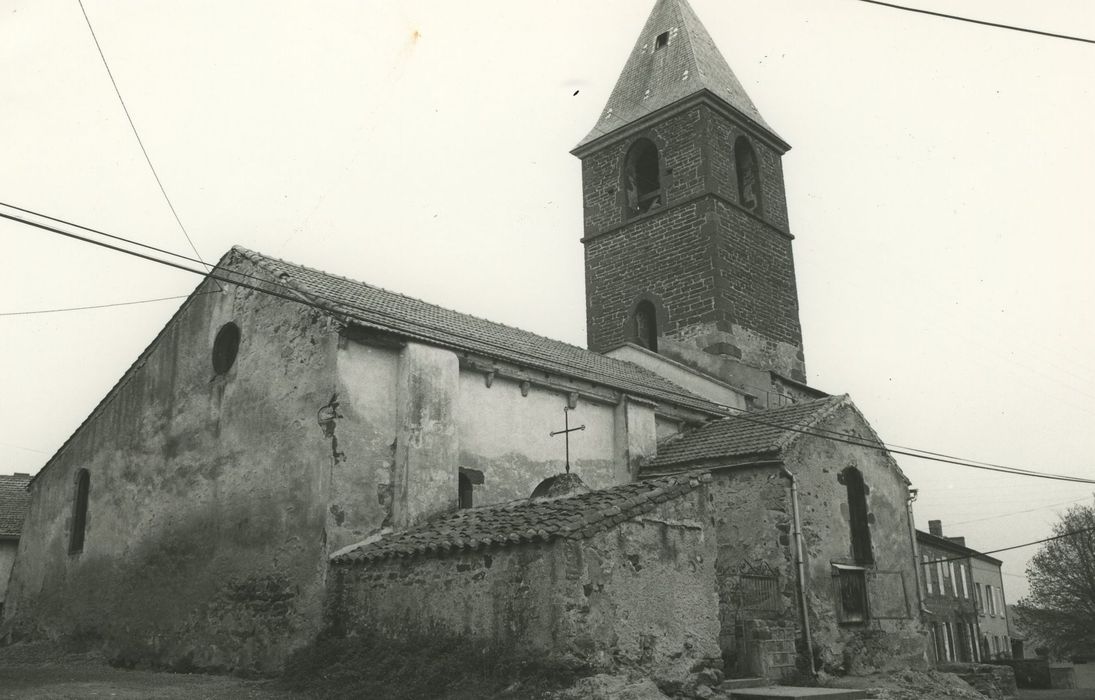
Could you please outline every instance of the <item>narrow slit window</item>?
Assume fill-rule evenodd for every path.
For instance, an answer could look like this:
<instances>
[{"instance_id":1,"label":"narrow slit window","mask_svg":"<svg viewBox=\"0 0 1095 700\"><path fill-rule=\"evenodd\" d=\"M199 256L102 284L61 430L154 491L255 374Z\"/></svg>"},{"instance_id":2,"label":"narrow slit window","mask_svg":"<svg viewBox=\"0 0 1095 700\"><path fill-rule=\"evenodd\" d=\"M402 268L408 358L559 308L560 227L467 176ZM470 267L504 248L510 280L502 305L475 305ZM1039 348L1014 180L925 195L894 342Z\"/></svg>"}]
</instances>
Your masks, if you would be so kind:
<instances>
[{"instance_id":1,"label":"narrow slit window","mask_svg":"<svg viewBox=\"0 0 1095 700\"><path fill-rule=\"evenodd\" d=\"M867 490L861 472L857 469L850 467L842 472L847 493L850 527L852 556L855 562L860 565L868 565L874 563L869 524L869 512L866 497ZM942 580L939 591L944 592Z\"/></svg>"},{"instance_id":2,"label":"narrow slit window","mask_svg":"<svg viewBox=\"0 0 1095 700\"><path fill-rule=\"evenodd\" d=\"M635 142L627 156L625 171L625 187L628 211L633 215L645 213L662 205L662 186L660 174L660 160L657 148L650 140L643 138Z\"/></svg>"},{"instance_id":3,"label":"narrow slit window","mask_svg":"<svg viewBox=\"0 0 1095 700\"><path fill-rule=\"evenodd\" d=\"M458 476L458 509L465 509L473 508L475 505L475 486L484 484L484 476L481 471L470 469L460 468Z\"/></svg>"},{"instance_id":4,"label":"narrow slit window","mask_svg":"<svg viewBox=\"0 0 1095 700\"><path fill-rule=\"evenodd\" d=\"M670 33L668 32L663 32L657 35L655 42L655 51L662 50L668 46L670 37Z\"/></svg>"},{"instance_id":5,"label":"narrow slit window","mask_svg":"<svg viewBox=\"0 0 1095 700\"><path fill-rule=\"evenodd\" d=\"M738 185L739 203L745 208L756 213L761 213L761 182L758 164L754 149L746 137L740 136L736 141L734 146Z\"/></svg>"},{"instance_id":6,"label":"narrow slit window","mask_svg":"<svg viewBox=\"0 0 1095 700\"><path fill-rule=\"evenodd\" d=\"M87 518L88 503L90 480L89 472L85 469L80 469L77 474L75 482L75 488L70 535L69 553L77 553L82 551L84 547Z\"/></svg>"},{"instance_id":7,"label":"narrow slit window","mask_svg":"<svg viewBox=\"0 0 1095 700\"><path fill-rule=\"evenodd\" d=\"M658 345L658 334L656 309L650 301L643 300L637 305L634 317L634 336L638 344L657 353Z\"/></svg>"}]
</instances>

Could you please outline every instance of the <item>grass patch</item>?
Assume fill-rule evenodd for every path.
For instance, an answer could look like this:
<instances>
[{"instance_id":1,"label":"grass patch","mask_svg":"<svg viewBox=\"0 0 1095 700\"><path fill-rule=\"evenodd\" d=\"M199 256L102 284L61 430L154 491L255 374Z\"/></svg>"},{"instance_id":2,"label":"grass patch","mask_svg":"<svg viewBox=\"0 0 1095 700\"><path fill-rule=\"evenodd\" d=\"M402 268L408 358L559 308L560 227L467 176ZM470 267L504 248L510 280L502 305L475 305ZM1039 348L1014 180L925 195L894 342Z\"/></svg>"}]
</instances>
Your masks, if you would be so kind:
<instances>
[{"instance_id":1,"label":"grass patch","mask_svg":"<svg viewBox=\"0 0 1095 700\"><path fill-rule=\"evenodd\" d=\"M443 633L398 640L370 632L343 637L330 634L321 635L315 642L293 654L288 661L280 683L287 688L312 697L335 698L354 698L371 697L398 700L509 698L535 699L571 685L576 679L591 674L588 668L551 662L507 649L473 644L467 640Z\"/></svg>"}]
</instances>

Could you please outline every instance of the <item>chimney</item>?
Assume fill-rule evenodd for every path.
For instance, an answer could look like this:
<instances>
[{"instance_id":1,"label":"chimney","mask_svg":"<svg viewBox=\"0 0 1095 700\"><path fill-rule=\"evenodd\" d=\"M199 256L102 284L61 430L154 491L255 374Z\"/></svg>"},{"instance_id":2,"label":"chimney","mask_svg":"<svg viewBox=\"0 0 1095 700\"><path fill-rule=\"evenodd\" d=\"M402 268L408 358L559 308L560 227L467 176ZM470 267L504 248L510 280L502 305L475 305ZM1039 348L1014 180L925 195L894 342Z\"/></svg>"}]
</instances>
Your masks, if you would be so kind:
<instances>
[{"instance_id":1,"label":"chimney","mask_svg":"<svg viewBox=\"0 0 1095 700\"><path fill-rule=\"evenodd\" d=\"M929 531L931 535L939 537L943 537L942 520L928 520Z\"/></svg>"},{"instance_id":2,"label":"chimney","mask_svg":"<svg viewBox=\"0 0 1095 700\"><path fill-rule=\"evenodd\" d=\"M966 546L966 539L964 536L960 537L955 537L949 536L945 538L954 543L964 547Z\"/></svg>"}]
</instances>

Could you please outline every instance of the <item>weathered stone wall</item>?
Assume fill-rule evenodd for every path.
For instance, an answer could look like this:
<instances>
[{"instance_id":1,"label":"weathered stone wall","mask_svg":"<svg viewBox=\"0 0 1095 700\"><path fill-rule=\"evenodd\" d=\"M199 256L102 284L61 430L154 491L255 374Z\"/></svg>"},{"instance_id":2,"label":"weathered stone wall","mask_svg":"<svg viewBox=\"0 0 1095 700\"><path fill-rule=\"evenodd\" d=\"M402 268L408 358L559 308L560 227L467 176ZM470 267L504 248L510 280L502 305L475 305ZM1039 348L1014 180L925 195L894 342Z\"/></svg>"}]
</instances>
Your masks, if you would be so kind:
<instances>
[{"instance_id":1,"label":"weathered stone wall","mask_svg":"<svg viewBox=\"0 0 1095 700\"><path fill-rule=\"evenodd\" d=\"M748 675L756 671L750 659L759 653L748 645L746 629L755 620L795 623L797 612L791 531L791 511L785 481L776 467L769 467L717 470L710 485L712 517L715 525L718 554L716 566L719 590L720 646L730 674ZM777 594L771 598L758 595L769 585L769 576Z\"/></svg>"},{"instance_id":2,"label":"weathered stone wall","mask_svg":"<svg viewBox=\"0 0 1095 700\"><path fill-rule=\"evenodd\" d=\"M10 539L0 538L0 604L4 603L7 591L10 573L13 566L18 545L18 539Z\"/></svg>"},{"instance_id":3,"label":"weathered stone wall","mask_svg":"<svg viewBox=\"0 0 1095 700\"><path fill-rule=\"evenodd\" d=\"M325 508L332 457L331 442L317 422L317 412L336 392L333 369L338 336L325 316L309 308L236 287L221 293L208 281L184 306L112 393L33 481L31 502L11 582L6 615L18 631L52 636L73 633L104 639L108 653L126 661L231 669L275 670L290 649L308 640L319 629L325 568ZM85 541L81 552L69 553L76 474L82 468L91 475ZM242 330L237 360L224 375L214 373L210 351L219 328L232 321ZM264 274L248 263L235 262L247 274Z\"/></svg>"},{"instance_id":4,"label":"weathered stone wall","mask_svg":"<svg viewBox=\"0 0 1095 700\"><path fill-rule=\"evenodd\" d=\"M917 616L916 567L907 507L908 485L896 464L886 452L818 437L804 435L795 440L785 453L785 465L797 476L807 560L808 601L816 651L825 667L860 673L872 668L925 665L925 637ZM867 491L868 522L874 562L866 574L870 618L864 623L842 623L832 564L854 564L847 487L837 479L842 471L853 466L861 472ZM869 441L877 439L855 407L845 405L811 428L815 432L831 431Z\"/></svg>"},{"instance_id":5,"label":"weathered stone wall","mask_svg":"<svg viewBox=\"0 0 1095 700\"><path fill-rule=\"evenodd\" d=\"M540 654L575 659L602 668L639 663L660 673L688 670L694 663L718 658L713 539L705 530L706 494L702 488L590 538L385 561L369 564L333 564L328 595L329 622L351 632L355 629L374 629L398 636L428 634L439 629L485 644L498 644Z\"/></svg>"}]
</instances>

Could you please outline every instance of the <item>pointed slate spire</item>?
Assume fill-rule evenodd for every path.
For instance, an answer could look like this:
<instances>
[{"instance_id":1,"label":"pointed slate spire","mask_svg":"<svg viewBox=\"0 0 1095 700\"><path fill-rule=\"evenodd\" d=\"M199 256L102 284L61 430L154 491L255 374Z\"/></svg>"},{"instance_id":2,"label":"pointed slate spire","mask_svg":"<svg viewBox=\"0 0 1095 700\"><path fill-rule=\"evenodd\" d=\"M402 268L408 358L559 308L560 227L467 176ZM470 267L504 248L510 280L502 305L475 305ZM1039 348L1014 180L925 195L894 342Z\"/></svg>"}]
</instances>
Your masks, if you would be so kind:
<instances>
[{"instance_id":1,"label":"pointed slate spire","mask_svg":"<svg viewBox=\"0 0 1095 700\"><path fill-rule=\"evenodd\" d=\"M721 54L707 31L686 0L658 0L638 40L598 122L591 133L584 138L577 149L646 115L706 89L719 97L740 114L777 138L777 134L768 126Z\"/></svg>"}]
</instances>

